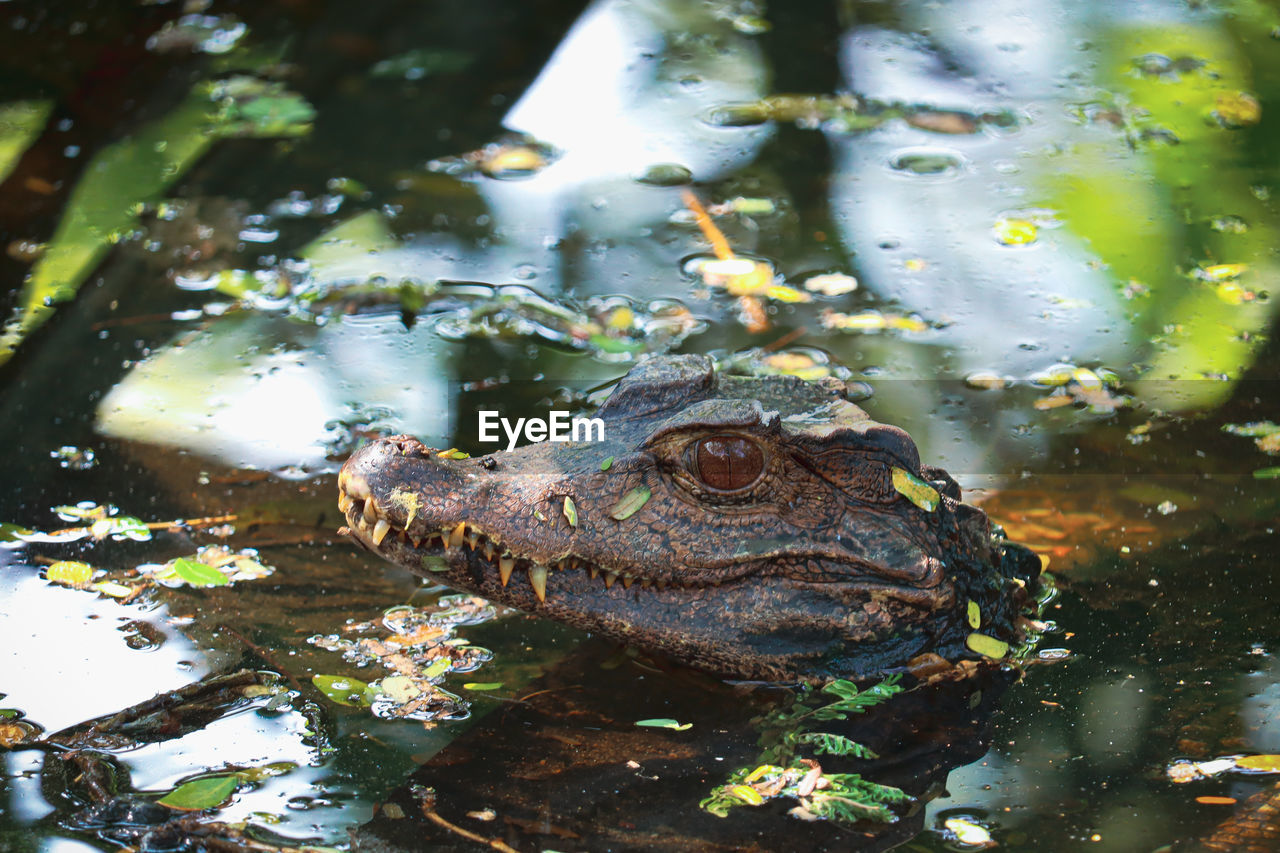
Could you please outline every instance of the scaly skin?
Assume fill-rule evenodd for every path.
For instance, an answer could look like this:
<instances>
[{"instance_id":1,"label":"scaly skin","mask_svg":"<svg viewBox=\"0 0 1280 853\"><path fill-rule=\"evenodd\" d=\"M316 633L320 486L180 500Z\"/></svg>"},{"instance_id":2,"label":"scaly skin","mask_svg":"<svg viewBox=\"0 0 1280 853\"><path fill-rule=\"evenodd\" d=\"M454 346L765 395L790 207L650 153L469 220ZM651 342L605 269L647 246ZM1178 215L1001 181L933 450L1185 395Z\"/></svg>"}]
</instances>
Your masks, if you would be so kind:
<instances>
[{"instance_id":1,"label":"scaly skin","mask_svg":"<svg viewBox=\"0 0 1280 853\"><path fill-rule=\"evenodd\" d=\"M629 372L596 415L606 423L605 442L540 443L475 459L444 459L409 436L375 440L352 456L339 474L340 504L355 540L373 552L437 581L666 655L696 667L732 677L769 680L868 678L899 667L928 651L952 660L981 657L966 648L968 604L977 603L983 633L1014 644L1040 563L1030 552L993 534L984 512L960 502L960 488L943 470L921 466L915 445L905 431L875 422L846 399L842 382L807 382L791 376L743 377L718 374L706 357L678 356L651 359ZM757 449L731 479L716 474L698 442L709 439ZM939 495L934 510L918 507L894 487L894 467L929 482ZM651 496L628 517L624 498L643 487Z\"/></svg>"}]
</instances>

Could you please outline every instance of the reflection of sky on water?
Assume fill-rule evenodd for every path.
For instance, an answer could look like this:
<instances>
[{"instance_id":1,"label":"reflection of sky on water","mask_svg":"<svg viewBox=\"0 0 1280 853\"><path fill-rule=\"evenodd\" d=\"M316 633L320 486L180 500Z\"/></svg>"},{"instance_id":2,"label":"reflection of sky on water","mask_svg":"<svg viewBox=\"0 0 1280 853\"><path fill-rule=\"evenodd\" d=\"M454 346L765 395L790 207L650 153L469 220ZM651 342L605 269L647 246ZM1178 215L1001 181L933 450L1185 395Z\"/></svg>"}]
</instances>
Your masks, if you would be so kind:
<instances>
[{"instance_id":1,"label":"reflection of sky on water","mask_svg":"<svg viewBox=\"0 0 1280 853\"><path fill-rule=\"evenodd\" d=\"M406 330L398 315L353 317L342 322L310 327L287 319L245 314L216 321L212 327L183 337L181 345L167 347L132 370L104 399L99 410L99 429L107 435L190 450L237 467L254 467L309 477L334 467L327 459L338 422L360 423L367 405L378 408L401 431L431 437L448 436L450 387L434 354L445 345L425 323Z\"/></svg>"}]
</instances>

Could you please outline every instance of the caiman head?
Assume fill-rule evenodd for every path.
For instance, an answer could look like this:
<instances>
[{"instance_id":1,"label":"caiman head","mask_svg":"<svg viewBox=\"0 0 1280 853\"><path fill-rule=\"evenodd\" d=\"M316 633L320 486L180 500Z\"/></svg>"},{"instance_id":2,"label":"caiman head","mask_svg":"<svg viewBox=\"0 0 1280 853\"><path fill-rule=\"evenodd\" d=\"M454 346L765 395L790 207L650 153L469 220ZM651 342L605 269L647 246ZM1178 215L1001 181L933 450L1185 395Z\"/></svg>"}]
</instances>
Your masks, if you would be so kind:
<instances>
[{"instance_id":1,"label":"caiman head","mask_svg":"<svg viewBox=\"0 0 1280 853\"><path fill-rule=\"evenodd\" d=\"M899 428L878 423L847 399L844 383L831 379L811 383L792 376L745 377L720 374L704 356L654 357L630 371L596 414L606 424L604 441L536 444L472 459L445 458L406 435L377 440L352 455L339 474L340 505L353 536L372 552L445 584L731 677L772 680L872 677L930 651L955 662L1002 643L972 643L972 633L1013 644L1041 563L1033 554L993 533L985 513L960 501L960 488L943 470L922 466L912 439Z\"/></svg>"}]
</instances>

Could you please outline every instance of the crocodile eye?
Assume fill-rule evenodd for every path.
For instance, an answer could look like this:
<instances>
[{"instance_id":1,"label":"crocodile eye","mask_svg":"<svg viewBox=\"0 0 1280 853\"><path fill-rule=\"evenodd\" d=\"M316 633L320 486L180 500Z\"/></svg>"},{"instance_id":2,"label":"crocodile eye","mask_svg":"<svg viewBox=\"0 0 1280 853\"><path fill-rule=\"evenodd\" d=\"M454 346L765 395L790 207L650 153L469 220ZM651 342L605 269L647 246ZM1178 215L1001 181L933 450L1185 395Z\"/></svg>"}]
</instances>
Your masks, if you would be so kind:
<instances>
[{"instance_id":1,"label":"crocodile eye","mask_svg":"<svg viewBox=\"0 0 1280 853\"><path fill-rule=\"evenodd\" d=\"M717 435L701 439L693 445L691 456L695 476L707 486L717 491L737 491L753 484L760 476L764 468L764 453L756 443L743 437L732 435Z\"/></svg>"}]
</instances>

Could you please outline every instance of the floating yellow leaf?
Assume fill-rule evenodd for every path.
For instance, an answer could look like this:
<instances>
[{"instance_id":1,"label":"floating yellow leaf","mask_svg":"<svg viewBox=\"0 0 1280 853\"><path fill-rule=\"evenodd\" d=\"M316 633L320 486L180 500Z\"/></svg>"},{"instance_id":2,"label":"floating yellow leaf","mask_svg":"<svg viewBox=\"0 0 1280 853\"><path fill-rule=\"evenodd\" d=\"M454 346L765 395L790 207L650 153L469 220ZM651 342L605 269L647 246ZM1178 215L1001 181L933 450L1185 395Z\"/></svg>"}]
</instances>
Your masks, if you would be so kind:
<instances>
[{"instance_id":1,"label":"floating yellow leaf","mask_svg":"<svg viewBox=\"0 0 1280 853\"><path fill-rule=\"evenodd\" d=\"M800 303L812 301L808 294L789 286L783 285L770 285L765 290L765 296L776 301L791 303Z\"/></svg>"},{"instance_id":2,"label":"floating yellow leaf","mask_svg":"<svg viewBox=\"0 0 1280 853\"><path fill-rule=\"evenodd\" d=\"M763 804L765 800L761 794L749 785L739 785L731 787L730 791L734 796L740 799L747 804L755 806Z\"/></svg>"},{"instance_id":3,"label":"floating yellow leaf","mask_svg":"<svg viewBox=\"0 0 1280 853\"><path fill-rule=\"evenodd\" d=\"M1206 281L1215 283L1236 279L1249 269L1248 264L1239 263L1219 264L1199 268L1195 272L1196 277Z\"/></svg>"},{"instance_id":4,"label":"floating yellow leaf","mask_svg":"<svg viewBox=\"0 0 1280 853\"><path fill-rule=\"evenodd\" d=\"M545 159L536 149L524 146L510 146L502 148L481 163L481 168L484 173L492 177L513 176L517 174L533 174L548 165Z\"/></svg>"},{"instance_id":5,"label":"floating yellow leaf","mask_svg":"<svg viewBox=\"0 0 1280 853\"><path fill-rule=\"evenodd\" d=\"M578 517L575 503L571 497L567 496L564 499L562 511L570 526L576 528L578 521Z\"/></svg>"},{"instance_id":6,"label":"floating yellow leaf","mask_svg":"<svg viewBox=\"0 0 1280 853\"><path fill-rule=\"evenodd\" d=\"M619 331L623 331L631 329L634 325L635 321L635 315L631 308L623 306L612 311L606 321L606 326L611 329Z\"/></svg>"},{"instance_id":7,"label":"floating yellow leaf","mask_svg":"<svg viewBox=\"0 0 1280 853\"><path fill-rule=\"evenodd\" d=\"M896 490L918 507L928 512L932 512L936 510L940 502L940 496L937 490L916 475L895 466L892 470L892 482Z\"/></svg>"},{"instance_id":8,"label":"floating yellow leaf","mask_svg":"<svg viewBox=\"0 0 1280 853\"><path fill-rule=\"evenodd\" d=\"M927 268L927 263L925 260L918 258L914 258L904 261L903 266L909 272L920 272Z\"/></svg>"},{"instance_id":9,"label":"floating yellow leaf","mask_svg":"<svg viewBox=\"0 0 1280 853\"><path fill-rule=\"evenodd\" d=\"M967 622L971 628L976 629L980 627L981 623L981 617L979 605L970 599L967 604Z\"/></svg>"},{"instance_id":10,"label":"floating yellow leaf","mask_svg":"<svg viewBox=\"0 0 1280 853\"><path fill-rule=\"evenodd\" d=\"M945 828L954 834L957 840L963 845L978 847L986 847L994 844L991 835L985 827L965 819L959 818L951 818L944 821Z\"/></svg>"},{"instance_id":11,"label":"floating yellow leaf","mask_svg":"<svg viewBox=\"0 0 1280 853\"><path fill-rule=\"evenodd\" d=\"M867 311L852 315L835 312L829 312L823 315L822 319L823 325L830 329L857 330L880 330L886 328L887 323L883 315L874 311Z\"/></svg>"},{"instance_id":12,"label":"floating yellow leaf","mask_svg":"<svg viewBox=\"0 0 1280 853\"><path fill-rule=\"evenodd\" d=\"M783 772L783 768L779 766L765 764L759 766L748 775L743 781L748 784L755 782L766 775L777 774Z\"/></svg>"},{"instance_id":13,"label":"floating yellow leaf","mask_svg":"<svg viewBox=\"0 0 1280 853\"><path fill-rule=\"evenodd\" d=\"M421 695L424 690L411 678L404 675L392 675L384 678L377 684L378 692L397 704L404 704Z\"/></svg>"},{"instance_id":14,"label":"floating yellow leaf","mask_svg":"<svg viewBox=\"0 0 1280 853\"><path fill-rule=\"evenodd\" d=\"M993 232L996 240L1004 246L1016 246L1027 245L1036 241L1038 234L1038 227L1032 222L1028 220L1015 218L1000 218L994 223Z\"/></svg>"},{"instance_id":15,"label":"floating yellow leaf","mask_svg":"<svg viewBox=\"0 0 1280 853\"><path fill-rule=\"evenodd\" d=\"M89 564L79 561L62 560L51 564L46 571L46 576L49 581L69 586L77 586L88 583L92 578L94 571Z\"/></svg>"},{"instance_id":16,"label":"floating yellow leaf","mask_svg":"<svg viewBox=\"0 0 1280 853\"><path fill-rule=\"evenodd\" d=\"M1205 795L1196 797L1196 802L1201 804L1224 805L1228 805L1235 804L1237 801L1234 797Z\"/></svg>"},{"instance_id":17,"label":"floating yellow leaf","mask_svg":"<svg viewBox=\"0 0 1280 853\"><path fill-rule=\"evenodd\" d=\"M1009 644L1002 640L980 633L975 632L968 635L966 639L966 645L973 651L993 659L1001 659L1006 655L1009 649Z\"/></svg>"},{"instance_id":18,"label":"floating yellow leaf","mask_svg":"<svg viewBox=\"0 0 1280 853\"><path fill-rule=\"evenodd\" d=\"M1215 294L1224 302L1231 305L1237 305L1254 300L1256 296L1253 292L1245 288L1236 281L1226 281L1218 284L1215 288Z\"/></svg>"},{"instance_id":19,"label":"floating yellow leaf","mask_svg":"<svg viewBox=\"0 0 1280 853\"><path fill-rule=\"evenodd\" d=\"M93 589L103 594L111 597L124 599L129 597L134 594L135 588L130 586L113 581L102 581L93 585Z\"/></svg>"},{"instance_id":20,"label":"floating yellow leaf","mask_svg":"<svg viewBox=\"0 0 1280 853\"><path fill-rule=\"evenodd\" d=\"M885 317L886 323L889 328L903 331L922 332L928 329L928 325L923 320L916 316L912 315L889 315Z\"/></svg>"},{"instance_id":21,"label":"floating yellow leaf","mask_svg":"<svg viewBox=\"0 0 1280 853\"><path fill-rule=\"evenodd\" d=\"M1242 769L1260 772L1275 772L1280 773L1280 755L1274 754L1265 754L1261 755L1243 756L1235 760L1236 766Z\"/></svg>"},{"instance_id":22,"label":"floating yellow leaf","mask_svg":"<svg viewBox=\"0 0 1280 853\"><path fill-rule=\"evenodd\" d=\"M1216 99L1213 113L1224 126L1231 127L1242 127L1255 124L1260 120L1261 108L1259 101L1253 95L1243 92L1238 92L1233 94L1219 94Z\"/></svg>"},{"instance_id":23,"label":"floating yellow leaf","mask_svg":"<svg viewBox=\"0 0 1280 853\"><path fill-rule=\"evenodd\" d=\"M455 448L450 448L445 450L440 451L436 454L438 458L460 460L470 458L470 454L459 450Z\"/></svg>"}]
</instances>

